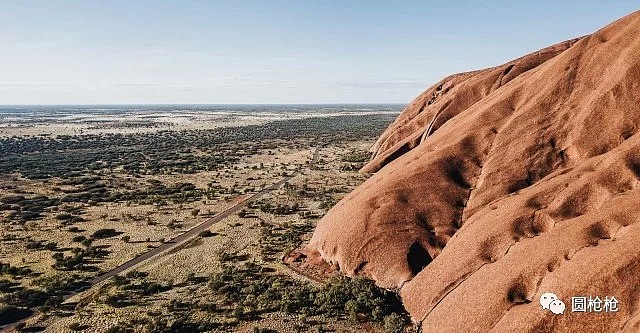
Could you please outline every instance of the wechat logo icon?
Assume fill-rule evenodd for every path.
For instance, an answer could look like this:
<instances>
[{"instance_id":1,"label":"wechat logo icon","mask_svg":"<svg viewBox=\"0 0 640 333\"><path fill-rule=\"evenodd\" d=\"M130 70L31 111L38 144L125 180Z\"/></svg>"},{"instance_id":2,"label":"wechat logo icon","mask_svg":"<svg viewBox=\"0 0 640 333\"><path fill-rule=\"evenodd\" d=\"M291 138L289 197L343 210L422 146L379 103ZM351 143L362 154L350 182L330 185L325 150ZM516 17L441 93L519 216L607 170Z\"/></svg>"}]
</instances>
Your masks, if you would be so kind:
<instances>
[{"instance_id":1,"label":"wechat logo icon","mask_svg":"<svg viewBox=\"0 0 640 333\"><path fill-rule=\"evenodd\" d=\"M540 300L540 304L543 310L548 310L557 315L564 313L566 307L563 301L559 299L554 293L547 292L541 295Z\"/></svg>"}]
</instances>

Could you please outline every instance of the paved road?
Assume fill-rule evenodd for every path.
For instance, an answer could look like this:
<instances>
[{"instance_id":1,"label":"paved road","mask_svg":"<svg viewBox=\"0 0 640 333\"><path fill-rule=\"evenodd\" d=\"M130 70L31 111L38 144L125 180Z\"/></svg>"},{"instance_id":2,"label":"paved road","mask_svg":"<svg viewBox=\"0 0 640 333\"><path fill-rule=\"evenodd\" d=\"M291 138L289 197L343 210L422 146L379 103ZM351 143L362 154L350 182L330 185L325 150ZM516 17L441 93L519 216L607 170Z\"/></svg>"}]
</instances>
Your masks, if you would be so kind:
<instances>
[{"instance_id":1,"label":"paved road","mask_svg":"<svg viewBox=\"0 0 640 333\"><path fill-rule=\"evenodd\" d=\"M208 229L215 224L238 212L249 202L263 196L268 193L281 187L288 181L300 173L299 168L290 175L285 177L276 183L261 190L243 199L231 207L180 235L175 237L167 242L128 261L107 272L100 275L89 281L92 286L123 272L160 254L170 250L195 238L203 231ZM315 164L318 160L320 148L316 147L313 154L311 164Z\"/></svg>"},{"instance_id":2,"label":"paved road","mask_svg":"<svg viewBox=\"0 0 640 333\"><path fill-rule=\"evenodd\" d=\"M258 198L274 190L278 189L297 174L298 172L286 177L274 184L262 190L243 199L231 207L222 212L164 243L122 264L111 270L96 277L89 281L92 286L121 273L135 266L187 242L197 237L200 232L208 229L215 224L240 211L248 202Z\"/></svg>"},{"instance_id":3,"label":"paved road","mask_svg":"<svg viewBox=\"0 0 640 333\"><path fill-rule=\"evenodd\" d=\"M229 208L183 233L156 247L88 281L91 287L155 257L181 245L197 237L200 232L208 229L215 224L238 212L249 202L263 196L268 193L280 188L288 181L300 173L301 169L300 167L290 175L256 193L244 198ZM315 164L319 159L320 146L315 148L310 165ZM14 323L0 328L0 332L9 332L18 323ZM33 315L19 322L24 322L38 314L37 309L31 309L35 311ZM71 292L64 297L65 300L77 294L77 292Z\"/></svg>"}]
</instances>

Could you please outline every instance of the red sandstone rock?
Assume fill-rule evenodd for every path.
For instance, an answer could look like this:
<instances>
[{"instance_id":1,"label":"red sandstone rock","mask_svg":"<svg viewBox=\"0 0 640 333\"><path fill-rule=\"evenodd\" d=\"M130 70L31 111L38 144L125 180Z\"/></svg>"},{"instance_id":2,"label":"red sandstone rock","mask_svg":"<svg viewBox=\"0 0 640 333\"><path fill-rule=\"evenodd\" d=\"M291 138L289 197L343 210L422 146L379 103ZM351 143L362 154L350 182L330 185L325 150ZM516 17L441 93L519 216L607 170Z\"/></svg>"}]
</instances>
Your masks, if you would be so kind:
<instances>
[{"instance_id":1,"label":"red sandstone rock","mask_svg":"<svg viewBox=\"0 0 640 333\"><path fill-rule=\"evenodd\" d=\"M426 332L639 332L640 324L640 133L640 12L636 12L588 36L564 42L494 68L454 75L442 80L417 97L378 140L372 149L373 157L363 171L377 173L332 208L319 223L308 248L349 275L364 274L386 288L399 288L405 307ZM595 314L571 313L571 295L617 296L620 312ZM563 316L542 310L537 300L543 292L553 292L568 305Z\"/></svg>"}]
</instances>

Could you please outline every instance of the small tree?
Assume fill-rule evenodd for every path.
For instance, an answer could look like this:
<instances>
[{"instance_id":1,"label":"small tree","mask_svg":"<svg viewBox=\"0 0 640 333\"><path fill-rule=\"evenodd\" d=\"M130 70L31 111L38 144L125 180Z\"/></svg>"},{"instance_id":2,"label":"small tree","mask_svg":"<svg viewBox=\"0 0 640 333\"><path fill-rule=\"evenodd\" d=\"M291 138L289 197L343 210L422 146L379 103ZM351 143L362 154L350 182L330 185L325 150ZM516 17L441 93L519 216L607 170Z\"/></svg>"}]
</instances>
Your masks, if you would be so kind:
<instances>
[{"instance_id":1,"label":"small tree","mask_svg":"<svg viewBox=\"0 0 640 333\"><path fill-rule=\"evenodd\" d=\"M81 324L80 324L77 322L73 322L68 325L68 328L73 331L80 331L84 329Z\"/></svg>"},{"instance_id":2,"label":"small tree","mask_svg":"<svg viewBox=\"0 0 640 333\"><path fill-rule=\"evenodd\" d=\"M238 320L242 320L244 316L244 308L242 305L238 304L233 311L233 316Z\"/></svg>"},{"instance_id":3,"label":"small tree","mask_svg":"<svg viewBox=\"0 0 640 333\"><path fill-rule=\"evenodd\" d=\"M100 229L96 231L92 234L92 238L97 239L107 238L112 237L117 235L118 233L115 229L111 228L106 228L104 229Z\"/></svg>"},{"instance_id":4,"label":"small tree","mask_svg":"<svg viewBox=\"0 0 640 333\"><path fill-rule=\"evenodd\" d=\"M404 330L404 324L405 324L404 320L400 315L396 313L391 314L384 317L384 329L385 333L402 333Z\"/></svg>"},{"instance_id":5,"label":"small tree","mask_svg":"<svg viewBox=\"0 0 640 333\"><path fill-rule=\"evenodd\" d=\"M72 239L73 242L83 242L86 238L85 236L81 235L76 235L78 236L74 236Z\"/></svg>"}]
</instances>

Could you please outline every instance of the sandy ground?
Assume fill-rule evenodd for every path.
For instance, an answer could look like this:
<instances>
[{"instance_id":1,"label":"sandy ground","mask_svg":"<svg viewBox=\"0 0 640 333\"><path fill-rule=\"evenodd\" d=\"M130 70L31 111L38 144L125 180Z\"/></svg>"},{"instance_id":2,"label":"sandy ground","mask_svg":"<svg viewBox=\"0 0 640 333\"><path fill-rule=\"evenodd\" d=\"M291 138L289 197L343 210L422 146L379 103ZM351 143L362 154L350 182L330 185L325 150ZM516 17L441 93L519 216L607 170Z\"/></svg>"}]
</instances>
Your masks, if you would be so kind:
<instances>
[{"instance_id":1,"label":"sandy ground","mask_svg":"<svg viewBox=\"0 0 640 333\"><path fill-rule=\"evenodd\" d=\"M159 106L157 110L108 112L109 110L92 109L81 112L59 112L54 116L41 112L5 113L0 110L0 137L23 136L48 136L115 133L128 134L150 133L162 130L171 130L175 131L199 129L205 130L223 127L231 127L263 124L271 121L333 116L367 114L367 110L346 112L338 110L327 110L319 112L300 111L274 112L253 112L245 111L231 112L227 110L221 111L162 110ZM382 111L378 113L396 114L396 111Z\"/></svg>"},{"instance_id":2,"label":"sandy ground","mask_svg":"<svg viewBox=\"0 0 640 333\"><path fill-rule=\"evenodd\" d=\"M144 307L113 308L99 301L100 286L70 298L70 305L79 302L74 311L64 313L58 312L39 316L29 321L29 325L45 327L47 332L71 332L70 325L80 325L85 332L104 332L117 323L123 323L139 317L152 318L167 311L167 305L171 300L196 299L203 302L212 297L210 290L203 284L187 284L189 276L206 277L220 270L220 253L230 253L263 263L278 272L308 283L316 283L296 273L278 260L266 260L261 250L265 241L261 225L285 226L313 222L317 219L302 219L299 214L279 216L254 208L252 217L243 218L233 215L210 228L214 236L197 238L141 265L134 269L149 273L148 280L173 285L171 290L149 297ZM25 236L34 240L57 243L57 247L68 255L68 250L82 245L72 241L73 236L82 235L88 237L99 229L112 228L120 232L117 236L93 241L93 246L103 247L110 252L106 258L92 264L101 271L106 271L189 229L245 197L243 193L234 193L188 202L162 205L119 202L79 206L84 221L64 226L55 217L56 213L46 214L44 218L24 225L5 225L0 236L15 235L18 240L4 241L0 249L0 261L30 268L45 277L66 274L52 268L54 252L47 250L25 250ZM324 147L320 152L318 163L311 168L308 164L312 157L312 141L302 142L299 149L293 149L281 140L273 140L274 149L243 157L237 163L212 171L199 172L194 174L148 175L133 179L123 175L114 177L127 188L142 186L151 180L160 182L167 186L180 183L191 183L201 190L213 186L238 189L250 193L279 181L283 176L301 167L301 173L289 181L288 185L259 200L274 205L296 203L316 216L322 216L328 207L321 202L329 198L336 201L367 177L357 172L342 170L343 165L350 164L341 160L343 156L354 150L367 150L373 141L361 141ZM282 313L272 313L255 322L243 323L234 329L240 332L253 332L254 328L271 329L279 331L315 331L319 326L339 332L372 331L372 326L331 318L300 318ZM0 197L25 190L30 195L58 195L60 188L69 190L72 186L60 186L57 178L44 182L25 179L17 175L4 175ZM50 131L49 124L43 128L34 125L31 129L3 127L0 131L6 135L12 135L8 128L28 136L41 131L54 135L76 133L86 130L77 128L72 124L56 132ZM321 192L326 189L331 190L322 197L302 197L295 193L304 187ZM193 313L203 321L220 319L209 313ZM36 288L28 277L19 281L25 286ZM96 272L79 273L88 277ZM78 231L69 231L70 226L77 227ZM309 234L302 234L303 239L309 238ZM89 129L96 132L104 129Z\"/></svg>"},{"instance_id":3,"label":"sandy ground","mask_svg":"<svg viewBox=\"0 0 640 333\"><path fill-rule=\"evenodd\" d=\"M206 277L220 269L219 255L223 252L247 256L253 260L263 261L260 252L262 235L260 229L260 223L280 225L302 222L298 214L282 216L257 211L256 217L244 218L233 216L215 225L210 229L216 236L197 239L182 247L138 267L137 270L148 272L150 279L175 284L183 283L190 274ZM145 315L150 312L163 312L170 299L180 299L188 293L191 299L211 297L205 287L198 286L187 288L175 288L150 302L149 308L143 309L135 307L116 309L101 304L91 303L71 317L44 320L48 332L66 332L71 323L80 323L89 327L88 332L98 332L109 327L113 322ZM340 171L340 166L344 164L340 159L342 155L352 149L361 149L369 146L372 142L359 142L342 147L329 147L322 149L318 168L304 170L302 174L292 179L289 184L297 188L306 185L321 188L343 185L345 192L335 193L338 199L351 188L361 182L366 177L356 172ZM315 332L318 325L340 332L360 332L375 331L375 327L327 318L303 318L317 325L303 325L297 316L276 313L271 314L256 322L244 323L233 330L240 332L253 332L254 328L269 328L281 332L304 331ZM266 196L263 200L274 203L288 203L299 201L312 211L322 214L325 210L318 207L321 203L311 198L303 200L290 194L291 190L281 189ZM306 277L298 275L279 261L265 263L282 273L313 284ZM292 162L307 159L309 154L303 151L286 155L277 155L278 159ZM262 159L258 155L250 158L248 163L262 162L266 164L276 162L274 157ZM78 301L88 296L80 295L70 301Z\"/></svg>"}]
</instances>

